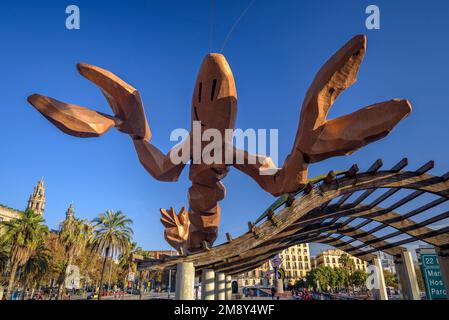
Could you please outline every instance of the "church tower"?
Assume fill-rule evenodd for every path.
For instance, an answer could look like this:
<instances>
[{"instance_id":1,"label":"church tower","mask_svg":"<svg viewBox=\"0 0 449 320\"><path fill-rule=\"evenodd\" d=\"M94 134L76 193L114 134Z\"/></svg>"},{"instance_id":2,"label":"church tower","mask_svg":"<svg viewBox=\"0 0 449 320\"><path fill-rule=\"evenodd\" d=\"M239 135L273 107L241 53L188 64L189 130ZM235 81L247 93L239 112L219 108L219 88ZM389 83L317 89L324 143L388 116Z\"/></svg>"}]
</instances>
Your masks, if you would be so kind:
<instances>
[{"instance_id":1,"label":"church tower","mask_svg":"<svg viewBox=\"0 0 449 320\"><path fill-rule=\"evenodd\" d=\"M66 220L69 220L74 218L74 207L72 202L66 212Z\"/></svg>"},{"instance_id":2,"label":"church tower","mask_svg":"<svg viewBox=\"0 0 449 320\"><path fill-rule=\"evenodd\" d=\"M45 208L45 204L46 200L45 195L45 188L43 178L41 178L37 185L34 188L33 192L30 196L28 202L27 209L30 209L41 215L43 215Z\"/></svg>"}]
</instances>

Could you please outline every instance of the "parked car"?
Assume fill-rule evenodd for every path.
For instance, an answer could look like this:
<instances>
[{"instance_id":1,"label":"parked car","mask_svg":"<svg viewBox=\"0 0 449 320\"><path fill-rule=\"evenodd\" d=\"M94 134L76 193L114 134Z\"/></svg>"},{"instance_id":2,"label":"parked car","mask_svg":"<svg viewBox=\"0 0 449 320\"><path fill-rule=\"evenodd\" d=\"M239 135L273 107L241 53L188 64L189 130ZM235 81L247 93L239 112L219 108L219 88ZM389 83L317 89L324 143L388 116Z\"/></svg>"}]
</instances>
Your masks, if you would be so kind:
<instances>
[{"instance_id":1,"label":"parked car","mask_svg":"<svg viewBox=\"0 0 449 320\"><path fill-rule=\"evenodd\" d=\"M98 293L90 293L89 295L88 293L87 300L98 300Z\"/></svg>"}]
</instances>

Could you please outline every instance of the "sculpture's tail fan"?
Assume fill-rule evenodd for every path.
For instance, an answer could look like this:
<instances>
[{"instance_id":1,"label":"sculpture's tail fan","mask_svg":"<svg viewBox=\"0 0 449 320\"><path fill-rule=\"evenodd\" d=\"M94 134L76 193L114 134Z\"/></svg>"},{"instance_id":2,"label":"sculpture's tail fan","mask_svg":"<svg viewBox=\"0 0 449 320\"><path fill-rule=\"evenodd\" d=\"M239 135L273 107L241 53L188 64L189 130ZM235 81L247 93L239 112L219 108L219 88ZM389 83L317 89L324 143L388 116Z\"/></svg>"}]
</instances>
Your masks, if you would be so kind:
<instances>
[{"instance_id":1,"label":"sculpture's tail fan","mask_svg":"<svg viewBox=\"0 0 449 320\"><path fill-rule=\"evenodd\" d=\"M167 242L174 248L180 252L185 245L189 235L190 222L187 210L183 207L178 215L177 215L173 207L168 210L164 209L160 209L162 217L160 219L165 228L164 236Z\"/></svg>"},{"instance_id":2,"label":"sculpture's tail fan","mask_svg":"<svg viewBox=\"0 0 449 320\"><path fill-rule=\"evenodd\" d=\"M179 214L177 215L173 207L168 210L161 208L160 211L162 216L161 221L162 223L166 228L182 226L186 225L188 222L188 214L185 208L184 207L181 209Z\"/></svg>"}]
</instances>

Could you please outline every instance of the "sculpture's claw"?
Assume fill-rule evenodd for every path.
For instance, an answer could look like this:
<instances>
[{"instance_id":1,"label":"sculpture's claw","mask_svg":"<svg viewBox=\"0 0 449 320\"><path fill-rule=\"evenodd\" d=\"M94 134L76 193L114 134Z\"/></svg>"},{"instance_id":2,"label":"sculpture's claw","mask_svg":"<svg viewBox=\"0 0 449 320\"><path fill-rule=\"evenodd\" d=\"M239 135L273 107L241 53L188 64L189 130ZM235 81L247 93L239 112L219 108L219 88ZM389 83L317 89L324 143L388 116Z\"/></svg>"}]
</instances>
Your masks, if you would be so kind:
<instances>
[{"instance_id":1,"label":"sculpture's claw","mask_svg":"<svg viewBox=\"0 0 449 320\"><path fill-rule=\"evenodd\" d=\"M151 132L149 128L140 96L137 90L114 74L104 69L84 63L81 63L76 66L80 74L97 85L101 89L109 103L115 115L124 122L117 128L121 131L129 134L135 139L143 139L147 141L151 140Z\"/></svg>"},{"instance_id":2,"label":"sculpture's claw","mask_svg":"<svg viewBox=\"0 0 449 320\"><path fill-rule=\"evenodd\" d=\"M300 127L306 132L316 129L325 122L328 113L335 100L344 90L348 88L356 82L360 65L365 55L366 49L366 35L358 35L354 37L335 53L324 65L319 71L315 77L305 97L301 112Z\"/></svg>"},{"instance_id":3,"label":"sculpture's claw","mask_svg":"<svg viewBox=\"0 0 449 320\"><path fill-rule=\"evenodd\" d=\"M190 222L189 218L188 213L184 207L183 207L178 215L175 212L173 207L168 210L164 209L160 209L161 214L162 216L160 220L165 227L164 236L167 242L174 248L180 252L182 251L181 248L185 249L185 247L189 234Z\"/></svg>"},{"instance_id":4,"label":"sculpture's claw","mask_svg":"<svg viewBox=\"0 0 449 320\"><path fill-rule=\"evenodd\" d=\"M350 155L358 149L370 143L378 140L388 135L395 126L413 110L410 101L395 99L390 101L380 103L366 107L348 115L327 121L321 133L318 137L312 149L308 151L309 163L317 162L335 156Z\"/></svg>"},{"instance_id":5,"label":"sculpture's claw","mask_svg":"<svg viewBox=\"0 0 449 320\"><path fill-rule=\"evenodd\" d=\"M64 103L48 97L37 94L34 94L28 97L28 101L45 117L63 132L70 135L78 137L96 137L100 136L113 127L119 124L119 121L113 117L76 105Z\"/></svg>"},{"instance_id":6,"label":"sculpture's claw","mask_svg":"<svg viewBox=\"0 0 449 320\"><path fill-rule=\"evenodd\" d=\"M397 99L373 105L336 119L328 120L327 116L330 108L339 94L356 82L359 68L366 51L366 36L358 35L353 38L331 57L319 71L307 92L301 111L301 117L297 134L294 150L299 151L303 154L306 163L321 161L331 157L349 154L362 147L385 136L405 117L412 111L409 101Z\"/></svg>"}]
</instances>

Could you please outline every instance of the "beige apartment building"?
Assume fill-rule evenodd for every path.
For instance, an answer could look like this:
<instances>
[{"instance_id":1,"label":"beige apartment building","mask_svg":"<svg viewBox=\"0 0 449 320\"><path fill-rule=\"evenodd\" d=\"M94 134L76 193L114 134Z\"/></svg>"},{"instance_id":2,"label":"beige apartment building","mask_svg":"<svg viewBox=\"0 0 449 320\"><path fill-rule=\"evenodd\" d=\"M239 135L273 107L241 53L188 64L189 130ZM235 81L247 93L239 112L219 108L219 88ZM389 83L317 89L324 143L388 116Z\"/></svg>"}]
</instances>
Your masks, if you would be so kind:
<instances>
[{"instance_id":1,"label":"beige apartment building","mask_svg":"<svg viewBox=\"0 0 449 320\"><path fill-rule=\"evenodd\" d=\"M339 261L341 255L345 253L344 251L337 249L330 249L323 251L317 255L315 259L316 267L324 266L328 266L332 268L342 267ZM360 270L367 271L367 262L348 254L353 263L355 270Z\"/></svg>"},{"instance_id":2,"label":"beige apartment building","mask_svg":"<svg viewBox=\"0 0 449 320\"><path fill-rule=\"evenodd\" d=\"M304 278L311 267L309 243L305 243L303 244L295 245L284 250L279 254L282 260L282 265L280 266L285 272L285 284L293 284L297 281ZM261 286L265 287L273 285L274 276L273 269L269 261L267 261L261 266L251 271L238 275L237 279L239 288L250 286Z\"/></svg>"}]
</instances>

